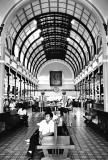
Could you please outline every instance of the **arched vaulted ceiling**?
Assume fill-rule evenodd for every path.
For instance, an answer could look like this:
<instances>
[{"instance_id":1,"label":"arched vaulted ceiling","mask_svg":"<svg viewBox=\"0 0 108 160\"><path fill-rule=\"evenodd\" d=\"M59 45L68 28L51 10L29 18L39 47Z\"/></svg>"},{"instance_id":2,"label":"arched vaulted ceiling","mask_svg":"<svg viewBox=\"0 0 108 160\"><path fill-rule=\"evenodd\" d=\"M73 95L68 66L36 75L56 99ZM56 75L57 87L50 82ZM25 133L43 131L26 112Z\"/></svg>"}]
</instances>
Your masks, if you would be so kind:
<instances>
[{"instance_id":1,"label":"arched vaulted ceiling","mask_svg":"<svg viewBox=\"0 0 108 160\"><path fill-rule=\"evenodd\" d=\"M49 60L56 59L62 60L68 64L72 68L75 77L81 72L96 53L96 39L100 32L99 27L92 13L87 10L81 3L76 2L72 0L36 0L28 4L22 8L17 11L8 29L9 32L12 38L12 54L18 57L18 61L19 61L32 73L37 77L39 69L41 68L43 64Z\"/></svg>"}]
</instances>

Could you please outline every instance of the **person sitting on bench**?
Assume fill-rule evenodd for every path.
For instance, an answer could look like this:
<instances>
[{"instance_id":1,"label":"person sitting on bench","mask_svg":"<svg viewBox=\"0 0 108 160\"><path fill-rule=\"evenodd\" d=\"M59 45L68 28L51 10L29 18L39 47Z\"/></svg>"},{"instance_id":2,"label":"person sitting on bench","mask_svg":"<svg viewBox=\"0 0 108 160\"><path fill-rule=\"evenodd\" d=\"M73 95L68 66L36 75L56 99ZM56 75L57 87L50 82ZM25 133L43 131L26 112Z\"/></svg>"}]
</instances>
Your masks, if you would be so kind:
<instances>
[{"instance_id":1,"label":"person sitting on bench","mask_svg":"<svg viewBox=\"0 0 108 160\"><path fill-rule=\"evenodd\" d=\"M38 128L32 136L31 135L29 147L27 153L27 154L30 158L31 160L33 156L36 148L36 144L37 145L41 144L41 142L43 138L43 137L47 136L51 136L54 135L54 123L52 119L53 115L52 112L48 112L48 110L45 114L45 120L42 120L39 124L38 122L39 128L39 130Z\"/></svg>"}]
</instances>

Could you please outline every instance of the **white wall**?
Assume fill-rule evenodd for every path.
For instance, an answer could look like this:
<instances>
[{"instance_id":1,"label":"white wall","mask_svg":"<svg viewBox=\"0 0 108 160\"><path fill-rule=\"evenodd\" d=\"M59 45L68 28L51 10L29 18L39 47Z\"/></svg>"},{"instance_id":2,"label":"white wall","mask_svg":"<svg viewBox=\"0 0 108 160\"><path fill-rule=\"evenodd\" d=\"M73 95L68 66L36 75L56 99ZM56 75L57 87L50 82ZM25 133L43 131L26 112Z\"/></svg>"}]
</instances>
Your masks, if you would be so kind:
<instances>
[{"instance_id":1,"label":"white wall","mask_svg":"<svg viewBox=\"0 0 108 160\"><path fill-rule=\"evenodd\" d=\"M51 61L53 62L49 63L46 63L48 64L44 66L39 73L38 78L39 82L39 86L38 89L52 89L52 87L50 85L50 71L62 71L62 86L58 87L60 89L74 89L74 75L72 71L72 69L70 69L64 62L64 64L58 61L58 62Z\"/></svg>"},{"instance_id":2,"label":"white wall","mask_svg":"<svg viewBox=\"0 0 108 160\"><path fill-rule=\"evenodd\" d=\"M48 64L44 66L39 73L38 77L39 83L38 89L41 90L50 90L55 88L51 86L50 85L50 71L62 71L62 86L57 87L58 91L59 92L51 91L45 91L45 96L46 94L47 99L61 99L62 97L62 91L63 89L68 90L72 90L76 89L74 87L74 75L72 71L72 69L71 69L64 63L52 61L51 63L46 63ZM66 95L69 97L74 98L77 96L79 96L77 95L79 94L74 91L66 91ZM36 95L38 98L40 94L41 96L41 92L37 92L37 95Z\"/></svg>"}]
</instances>

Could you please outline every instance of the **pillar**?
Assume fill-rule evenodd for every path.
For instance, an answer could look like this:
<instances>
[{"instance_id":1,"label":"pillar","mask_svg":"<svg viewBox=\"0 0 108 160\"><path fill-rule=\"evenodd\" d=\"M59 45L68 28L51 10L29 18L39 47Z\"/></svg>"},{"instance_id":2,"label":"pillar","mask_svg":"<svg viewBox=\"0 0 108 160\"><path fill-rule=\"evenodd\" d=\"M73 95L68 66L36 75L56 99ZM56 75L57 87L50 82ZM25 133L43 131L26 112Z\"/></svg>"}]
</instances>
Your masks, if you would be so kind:
<instances>
[{"instance_id":1,"label":"pillar","mask_svg":"<svg viewBox=\"0 0 108 160\"><path fill-rule=\"evenodd\" d=\"M4 70L5 72L5 67L4 63L0 60L0 113L4 112L3 111L3 106L4 92L4 72L5 74Z\"/></svg>"},{"instance_id":2,"label":"pillar","mask_svg":"<svg viewBox=\"0 0 108 160\"><path fill-rule=\"evenodd\" d=\"M30 81L28 81L28 85L29 91L29 99L30 97Z\"/></svg>"},{"instance_id":3,"label":"pillar","mask_svg":"<svg viewBox=\"0 0 108 160\"><path fill-rule=\"evenodd\" d=\"M22 93L22 79L21 76L19 81L20 83L20 88L19 97L21 101Z\"/></svg>"},{"instance_id":4,"label":"pillar","mask_svg":"<svg viewBox=\"0 0 108 160\"><path fill-rule=\"evenodd\" d=\"M24 102L25 100L25 86L26 80L24 78Z\"/></svg>"},{"instance_id":5,"label":"pillar","mask_svg":"<svg viewBox=\"0 0 108 160\"><path fill-rule=\"evenodd\" d=\"M100 101L102 104L101 99L101 81L103 77L103 69L102 71L100 66Z\"/></svg>"},{"instance_id":6,"label":"pillar","mask_svg":"<svg viewBox=\"0 0 108 160\"><path fill-rule=\"evenodd\" d=\"M31 81L30 83L30 98L31 96Z\"/></svg>"},{"instance_id":7,"label":"pillar","mask_svg":"<svg viewBox=\"0 0 108 160\"><path fill-rule=\"evenodd\" d=\"M88 88L89 98L90 100L90 85L91 81L90 80L90 76L88 76L88 86L89 84Z\"/></svg>"},{"instance_id":8,"label":"pillar","mask_svg":"<svg viewBox=\"0 0 108 160\"><path fill-rule=\"evenodd\" d=\"M102 44L103 52L103 85L104 99L104 111L107 112L108 112L108 18L107 20L106 33L104 31L102 34L103 39L101 40L103 40L102 42L103 46Z\"/></svg>"},{"instance_id":9,"label":"pillar","mask_svg":"<svg viewBox=\"0 0 108 160\"><path fill-rule=\"evenodd\" d=\"M10 71L10 67L7 74L8 78L8 83L7 94L7 98L9 102L10 92L10 75L11 77Z\"/></svg>"},{"instance_id":10,"label":"pillar","mask_svg":"<svg viewBox=\"0 0 108 160\"><path fill-rule=\"evenodd\" d=\"M103 84L104 84L104 110L105 112L108 112L108 55L104 55L103 59L104 59L104 63L103 63ZM107 54L108 54L108 49L107 49ZM108 47L107 47L108 48Z\"/></svg>"},{"instance_id":11,"label":"pillar","mask_svg":"<svg viewBox=\"0 0 108 160\"><path fill-rule=\"evenodd\" d=\"M33 82L31 85L32 91L30 92L33 93ZM32 95L33 95L34 94L32 94Z\"/></svg>"},{"instance_id":12,"label":"pillar","mask_svg":"<svg viewBox=\"0 0 108 160\"><path fill-rule=\"evenodd\" d=\"M62 95L63 103L63 107L66 107L67 98L66 93L66 91L62 91Z\"/></svg>"},{"instance_id":13,"label":"pillar","mask_svg":"<svg viewBox=\"0 0 108 160\"><path fill-rule=\"evenodd\" d=\"M84 97L86 100L87 96L87 81L85 77L84 82L84 90L85 88L84 93Z\"/></svg>"},{"instance_id":14,"label":"pillar","mask_svg":"<svg viewBox=\"0 0 108 160\"><path fill-rule=\"evenodd\" d=\"M35 95L35 88L36 88L34 83L34 97Z\"/></svg>"},{"instance_id":15,"label":"pillar","mask_svg":"<svg viewBox=\"0 0 108 160\"><path fill-rule=\"evenodd\" d=\"M29 80L27 83L27 99L28 99L29 87Z\"/></svg>"},{"instance_id":16,"label":"pillar","mask_svg":"<svg viewBox=\"0 0 108 160\"><path fill-rule=\"evenodd\" d=\"M17 78L16 73L14 77L15 83L14 91L15 99L16 101L16 80Z\"/></svg>"},{"instance_id":17,"label":"pillar","mask_svg":"<svg viewBox=\"0 0 108 160\"><path fill-rule=\"evenodd\" d=\"M43 112L44 104L44 96L45 92L43 90L41 93L42 97L41 110L41 112Z\"/></svg>"},{"instance_id":18,"label":"pillar","mask_svg":"<svg viewBox=\"0 0 108 160\"><path fill-rule=\"evenodd\" d=\"M95 100L95 77L96 79L94 72L93 74L93 100Z\"/></svg>"},{"instance_id":19,"label":"pillar","mask_svg":"<svg viewBox=\"0 0 108 160\"><path fill-rule=\"evenodd\" d=\"M84 80L82 80L82 96L85 101L85 91L84 84Z\"/></svg>"},{"instance_id":20,"label":"pillar","mask_svg":"<svg viewBox=\"0 0 108 160\"><path fill-rule=\"evenodd\" d=\"M4 24L3 26L3 23L0 27L0 113L3 113L3 106L4 92L4 78L5 74L4 76L5 72L5 68L4 57L4 52L2 42L2 36L1 36Z\"/></svg>"}]
</instances>

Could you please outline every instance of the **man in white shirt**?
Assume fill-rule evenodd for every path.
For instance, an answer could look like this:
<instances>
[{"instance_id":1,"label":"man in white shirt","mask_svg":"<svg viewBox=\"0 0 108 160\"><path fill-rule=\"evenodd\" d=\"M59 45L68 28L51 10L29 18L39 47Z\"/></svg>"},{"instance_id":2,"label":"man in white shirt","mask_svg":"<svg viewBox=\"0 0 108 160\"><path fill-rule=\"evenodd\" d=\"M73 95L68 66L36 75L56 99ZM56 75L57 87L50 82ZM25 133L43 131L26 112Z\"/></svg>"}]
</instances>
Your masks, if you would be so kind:
<instances>
[{"instance_id":1,"label":"man in white shirt","mask_svg":"<svg viewBox=\"0 0 108 160\"><path fill-rule=\"evenodd\" d=\"M31 136L30 140L30 144L28 149L27 154L30 158L31 159L32 159L35 149L36 145L41 144L41 142L43 138L43 137L48 136L52 136L54 133L54 123L52 119L53 115L51 112L46 112L45 115L45 120L42 120L39 124L38 122L39 128L39 130L35 130L37 131Z\"/></svg>"},{"instance_id":2,"label":"man in white shirt","mask_svg":"<svg viewBox=\"0 0 108 160\"><path fill-rule=\"evenodd\" d=\"M18 113L22 119L22 116L27 114L26 109L20 108L18 111Z\"/></svg>"},{"instance_id":3,"label":"man in white shirt","mask_svg":"<svg viewBox=\"0 0 108 160\"><path fill-rule=\"evenodd\" d=\"M18 111L18 113L20 117L21 122L24 123L25 126L28 127L28 118L26 109L23 108L25 107L21 107Z\"/></svg>"}]
</instances>

